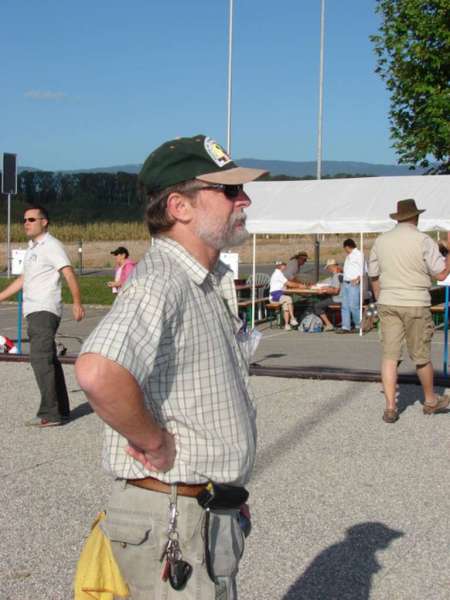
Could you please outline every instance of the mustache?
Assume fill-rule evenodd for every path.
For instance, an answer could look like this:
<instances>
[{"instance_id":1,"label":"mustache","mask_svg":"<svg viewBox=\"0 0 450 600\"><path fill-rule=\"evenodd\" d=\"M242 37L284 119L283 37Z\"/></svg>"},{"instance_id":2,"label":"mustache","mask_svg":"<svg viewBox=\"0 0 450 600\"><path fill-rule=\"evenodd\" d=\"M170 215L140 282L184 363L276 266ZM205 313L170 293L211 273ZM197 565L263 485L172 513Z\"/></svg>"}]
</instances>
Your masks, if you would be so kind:
<instances>
[{"instance_id":1,"label":"mustache","mask_svg":"<svg viewBox=\"0 0 450 600\"><path fill-rule=\"evenodd\" d=\"M237 223L241 224L245 224L247 219L247 215L244 213L235 213L237 214L233 214L230 220L230 224L233 225L237 224Z\"/></svg>"}]
</instances>

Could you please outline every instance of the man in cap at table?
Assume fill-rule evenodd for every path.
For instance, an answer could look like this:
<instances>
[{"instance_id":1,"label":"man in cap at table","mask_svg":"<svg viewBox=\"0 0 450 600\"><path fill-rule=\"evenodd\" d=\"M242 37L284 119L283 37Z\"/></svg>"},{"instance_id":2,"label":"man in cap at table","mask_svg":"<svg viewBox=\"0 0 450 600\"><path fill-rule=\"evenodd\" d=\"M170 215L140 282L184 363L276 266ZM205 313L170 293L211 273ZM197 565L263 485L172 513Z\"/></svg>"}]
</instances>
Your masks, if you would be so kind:
<instances>
[{"instance_id":1,"label":"man in cap at table","mask_svg":"<svg viewBox=\"0 0 450 600\"><path fill-rule=\"evenodd\" d=\"M132 600L171 598L198 600L220 598L231 600L237 598L235 579L244 544L239 524L239 507L254 464L256 439L255 410L247 365L237 337L241 324L237 315L237 304L232 271L218 259L221 250L241 243L248 238L245 211L251 202L242 185L260 177L265 171L238 167L215 141L202 135L165 142L147 158L138 177L147 199L146 222L154 241L108 314L85 342L76 367L77 377L98 416L105 421L104 467L116 478L103 529L111 540L113 553L130 588ZM222 500L224 508L217 512L203 510L196 498L211 493L211 483L230 484ZM177 559L167 553L169 505L176 517L171 530L181 553ZM175 570L185 583L181 591L173 591ZM184 561L192 567L192 575L187 574Z\"/></svg>"},{"instance_id":2,"label":"man in cap at table","mask_svg":"<svg viewBox=\"0 0 450 600\"><path fill-rule=\"evenodd\" d=\"M396 391L398 363L401 357L402 345L405 340L410 359L415 363L416 371L424 392L424 414L432 414L444 411L450 402L450 397L436 395L433 388L433 368L430 357L431 341L434 330L430 307L431 303L430 290L433 279L444 280L449 274L449 264L439 251L438 245L427 235L418 230L419 215L425 211L417 207L414 199L407 199L397 202L397 211L389 216L398 223L393 229L377 238L370 253L369 266L369 274L377 301L381 327L383 354L381 372L386 402L386 408L383 414L383 420L388 423L393 423L399 418L396 403Z\"/></svg>"}]
</instances>

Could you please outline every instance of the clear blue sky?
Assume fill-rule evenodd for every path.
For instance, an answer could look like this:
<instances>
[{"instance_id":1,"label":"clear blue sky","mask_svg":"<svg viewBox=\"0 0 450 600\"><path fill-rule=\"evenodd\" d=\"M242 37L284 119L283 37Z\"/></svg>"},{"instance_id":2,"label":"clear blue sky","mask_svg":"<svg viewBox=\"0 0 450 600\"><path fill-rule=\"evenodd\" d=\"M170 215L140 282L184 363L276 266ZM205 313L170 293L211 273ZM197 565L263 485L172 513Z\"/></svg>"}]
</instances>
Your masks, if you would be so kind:
<instances>
[{"instance_id":1,"label":"clear blue sky","mask_svg":"<svg viewBox=\"0 0 450 600\"><path fill-rule=\"evenodd\" d=\"M69 2L62 0L3 0L1 9L0 66L2 89L0 96L0 152L17 152L20 165L53 170L87 168L143 162L147 154L162 142L173 137L206 133L226 145L228 0L96 0ZM233 157L290 160L315 160L317 134L320 0L234 0L233 136L232 149ZM326 23L323 160L350 160L394 164L396 160L390 142L388 117L389 99L383 83L374 72L375 58L368 36L377 30L378 18L375 14L375 0L326 0Z\"/></svg>"}]
</instances>

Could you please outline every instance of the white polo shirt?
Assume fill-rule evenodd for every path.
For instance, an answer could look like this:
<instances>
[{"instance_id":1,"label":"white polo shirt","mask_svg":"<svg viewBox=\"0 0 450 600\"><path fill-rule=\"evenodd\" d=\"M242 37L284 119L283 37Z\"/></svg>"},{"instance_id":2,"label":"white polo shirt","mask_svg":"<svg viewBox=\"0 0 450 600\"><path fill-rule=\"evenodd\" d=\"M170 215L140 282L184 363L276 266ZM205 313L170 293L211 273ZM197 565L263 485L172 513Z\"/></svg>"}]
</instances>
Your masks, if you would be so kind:
<instances>
[{"instance_id":1,"label":"white polo shirt","mask_svg":"<svg viewBox=\"0 0 450 600\"><path fill-rule=\"evenodd\" d=\"M280 269L276 268L272 274L270 281L270 289L269 294L276 291L280 291L284 289L284 287L288 280L284 274Z\"/></svg>"},{"instance_id":2,"label":"white polo shirt","mask_svg":"<svg viewBox=\"0 0 450 600\"><path fill-rule=\"evenodd\" d=\"M25 316L35 312L44 311L52 312L60 317L62 313L61 282L60 269L71 264L63 245L55 238L48 233L39 241L29 241L29 246L25 255L23 277L24 275L23 294L23 311Z\"/></svg>"},{"instance_id":3,"label":"white polo shirt","mask_svg":"<svg viewBox=\"0 0 450 600\"><path fill-rule=\"evenodd\" d=\"M356 278L361 276L362 264L363 260L363 256L360 250L356 248L354 248L351 253L348 254L345 260L343 270L343 278L346 283ZM368 270L364 264L364 266L364 273Z\"/></svg>"}]
</instances>

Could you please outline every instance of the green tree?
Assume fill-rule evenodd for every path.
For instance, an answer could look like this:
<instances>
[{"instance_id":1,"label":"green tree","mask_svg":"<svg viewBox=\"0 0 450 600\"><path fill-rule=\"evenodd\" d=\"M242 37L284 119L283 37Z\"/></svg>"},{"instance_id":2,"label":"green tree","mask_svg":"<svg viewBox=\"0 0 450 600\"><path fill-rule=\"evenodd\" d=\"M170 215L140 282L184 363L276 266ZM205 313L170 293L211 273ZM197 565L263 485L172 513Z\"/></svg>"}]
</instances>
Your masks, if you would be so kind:
<instances>
[{"instance_id":1,"label":"green tree","mask_svg":"<svg viewBox=\"0 0 450 600\"><path fill-rule=\"evenodd\" d=\"M430 172L450 173L449 153L450 145L450 0L377 0L376 12L382 17L378 35L371 36L377 58L376 72L380 74L391 94L391 105L389 114L391 125L391 133L400 163L408 164L412 168L419 166L427 168L431 165Z\"/></svg>"}]
</instances>

